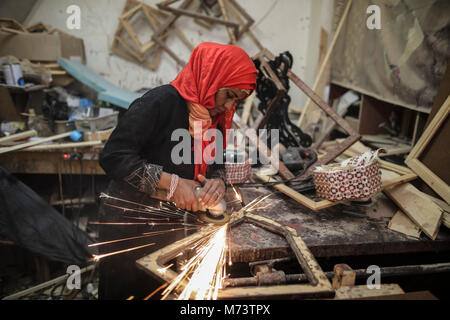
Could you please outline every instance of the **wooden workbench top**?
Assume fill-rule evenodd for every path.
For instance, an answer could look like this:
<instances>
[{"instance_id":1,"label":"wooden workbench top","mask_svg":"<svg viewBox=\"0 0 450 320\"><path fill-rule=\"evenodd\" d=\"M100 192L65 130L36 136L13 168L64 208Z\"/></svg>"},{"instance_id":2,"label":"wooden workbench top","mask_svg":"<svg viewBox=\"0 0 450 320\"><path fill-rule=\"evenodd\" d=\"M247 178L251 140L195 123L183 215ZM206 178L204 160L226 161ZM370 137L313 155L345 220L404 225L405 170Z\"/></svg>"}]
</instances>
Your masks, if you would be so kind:
<instances>
[{"instance_id":1,"label":"wooden workbench top","mask_svg":"<svg viewBox=\"0 0 450 320\"><path fill-rule=\"evenodd\" d=\"M391 218L398 209L392 202L381 193L377 194L371 204L364 207L347 204L339 205L319 211L311 211L290 198L280 193L276 193L262 202L261 205L266 208L252 212L293 228L298 232L315 257L328 257L370 255L434 251L450 251L450 230L442 225L437 238L433 241L423 234L419 240L388 229L388 224ZM236 262L244 262L277 258L288 256L292 254L286 241L280 236L272 233L254 225L243 223L231 229L231 244L232 260ZM272 193L270 189L263 188L241 188L244 202L248 203L259 195ZM351 212L361 211L361 214Z\"/></svg>"}]
</instances>

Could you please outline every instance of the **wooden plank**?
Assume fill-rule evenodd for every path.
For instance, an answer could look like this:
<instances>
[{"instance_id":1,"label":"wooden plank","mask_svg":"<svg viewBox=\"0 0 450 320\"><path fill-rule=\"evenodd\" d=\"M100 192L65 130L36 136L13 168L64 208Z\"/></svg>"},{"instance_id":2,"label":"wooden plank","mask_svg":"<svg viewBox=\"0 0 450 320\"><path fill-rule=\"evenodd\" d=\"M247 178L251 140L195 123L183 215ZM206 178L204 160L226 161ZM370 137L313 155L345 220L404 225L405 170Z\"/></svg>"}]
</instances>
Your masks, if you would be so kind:
<instances>
[{"instance_id":1,"label":"wooden plank","mask_svg":"<svg viewBox=\"0 0 450 320\"><path fill-rule=\"evenodd\" d=\"M353 0L349 0L340 21L329 47L327 53L317 74L312 90L317 93L318 86L322 79L323 75L324 75L329 61L339 35L347 16L351 6ZM311 105L311 100L312 99L308 98L302 113L297 123L298 128L299 126L300 128L307 113L309 105Z\"/></svg>"},{"instance_id":2,"label":"wooden plank","mask_svg":"<svg viewBox=\"0 0 450 320\"><path fill-rule=\"evenodd\" d=\"M415 224L419 226L424 233L433 240L436 239L439 228L442 222L443 211L423 193L410 184L406 183L392 188L384 189L385 194L395 202L399 207ZM384 171L383 174L386 178L395 178L399 175L393 172Z\"/></svg>"},{"instance_id":3,"label":"wooden plank","mask_svg":"<svg viewBox=\"0 0 450 320\"><path fill-rule=\"evenodd\" d=\"M369 289L367 285L354 286L348 287L350 286L344 286L336 290L336 294L334 300L343 300L365 298L370 298L388 296L404 294L403 289L397 284L380 284L380 289Z\"/></svg>"},{"instance_id":4,"label":"wooden plank","mask_svg":"<svg viewBox=\"0 0 450 320\"><path fill-rule=\"evenodd\" d=\"M37 135L37 132L34 130L29 130L24 132L16 134L15 134L0 138L0 144L2 144L6 142L21 140L22 139L32 137Z\"/></svg>"},{"instance_id":5,"label":"wooden plank","mask_svg":"<svg viewBox=\"0 0 450 320\"><path fill-rule=\"evenodd\" d=\"M317 202L298 192L282 183L278 184L272 185L273 188L281 192L291 198L295 200L306 207L314 211L321 210L338 204L341 202L333 202L328 200L324 200ZM264 175L256 171L255 176L263 182L275 182L278 181L269 176Z\"/></svg>"},{"instance_id":6,"label":"wooden plank","mask_svg":"<svg viewBox=\"0 0 450 320\"><path fill-rule=\"evenodd\" d=\"M173 28L176 34L180 39L186 46L190 51L193 51L195 48L195 46L191 43L180 29L174 25L173 24Z\"/></svg>"},{"instance_id":7,"label":"wooden plank","mask_svg":"<svg viewBox=\"0 0 450 320\"><path fill-rule=\"evenodd\" d=\"M409 219L407 215L406 215L400 210L398 210L390 221L388 227L391 230L402 233L415 238L419 238L421 233L421 231L419 227L417 227L415 223Z\"/></svg>"},{"instance_id":8,"label":"wooden plank","mask_svg":"<svg viewBox=\"0 0 450 320\"><path fill-rule=\"evenodd\" d=\"M64 138L70 136L71 132L67 132L65 133L64 133L52 136L35 141L33 141L13 146L9 147L0 148L0 154L6 153L8 152L15 151L29 147L47 142Z\"/></svg>"},{"instance_id":9,"label":"wooden plank","mask_svg":"<svg viewBox=\"0 0 450 320\"><path fill-rule=\"evenodd\" d=\"M19 152L33 151L54 150L72 148L83 148L95 146L103 144L102 143L102 141L84 141L82 142L66 143L62 143L46 145L42 145L29 147L18 151L21 151Z\"/></svg>"},{"instance_id":10,"label":"wooden plank","mask_svg":"<svg viewBox=\"0 0 450 320\"><path fill-rule=\"evenodd\" d=\"M229 9L231 13L239 23L242 28L241 32L246 30L247 35L251 38L260 51L264 49L264 47L252 31L248 28L247 29L245 23L243 20L236 9L233 5L239 5L235 2L231 0L231 4L228 0L225 0L225 6ZM242 11L243 13L246 11ZM253 19L251 22L253 23ZM237 37L240 38L240 37L241 36Z\"/></svg>"},{"instance_id":11,"label":"wooden plank","mask_svg":"<svg viewBox=\"0 0 450 320\"><path fill-rule=\"evenodd\" d=\"M120 21L122 25L127 32L130 36L132 40L135 44L138 49L141 50L142 44L139 39L137 35L127 20L121 18Z\"/></svg>"},{"instance_id":12,"label":"wooden plank","mask_svg":"<svg viewBox=\"0 0 450 320\"><path fill-rule=\"evenodd\" d=\"M224 0L217 0L218 2L223 16L223 20L227 22L230 21L228 17L228 14L224 4ZM236 36L234 32L233 28L227 26L226 28L230 38L231 44L236 45L237 39L236 41Z\"/></svg>"}]
</instances>

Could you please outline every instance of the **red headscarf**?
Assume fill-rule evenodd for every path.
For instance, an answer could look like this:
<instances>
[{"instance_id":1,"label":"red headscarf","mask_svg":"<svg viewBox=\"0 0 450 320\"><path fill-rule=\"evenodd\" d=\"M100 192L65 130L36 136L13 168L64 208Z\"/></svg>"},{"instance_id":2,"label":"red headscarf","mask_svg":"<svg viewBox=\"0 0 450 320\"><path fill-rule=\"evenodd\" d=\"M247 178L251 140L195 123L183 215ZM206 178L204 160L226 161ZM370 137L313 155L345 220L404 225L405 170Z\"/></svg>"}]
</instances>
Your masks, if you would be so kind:
<instances>
[{"instance_id":1,"label":"red headscarf","mask_svg":"<svg viewBox=\"0 0 450 320\"><path fill-rule=\"evenodd\" d=\"M215 95L218 90L222 88L237 88L250 90L250 94L256 87L256 81L257 71L253 62L244 50L234 45L224 45L208 42L204 42L197 46L192 53L189 62L171 83L185 100L187 100L190 111L190 129L193 128L193 120L196 115L204 113L203 108L210 109L214 108L215 104ZM235 106L230 110L219 114L210 120L203 122L203 131L209 128L215 128L219 125L222 130L224 141L224 149L227 145L227 138L226 131L231 128L232 120L235 110ZM195 166L195 180L198 174L205 175L208 167L203 158L203 150L211 143L202 139L201 147L202 163Z\"/></svg>"}]
</instances>

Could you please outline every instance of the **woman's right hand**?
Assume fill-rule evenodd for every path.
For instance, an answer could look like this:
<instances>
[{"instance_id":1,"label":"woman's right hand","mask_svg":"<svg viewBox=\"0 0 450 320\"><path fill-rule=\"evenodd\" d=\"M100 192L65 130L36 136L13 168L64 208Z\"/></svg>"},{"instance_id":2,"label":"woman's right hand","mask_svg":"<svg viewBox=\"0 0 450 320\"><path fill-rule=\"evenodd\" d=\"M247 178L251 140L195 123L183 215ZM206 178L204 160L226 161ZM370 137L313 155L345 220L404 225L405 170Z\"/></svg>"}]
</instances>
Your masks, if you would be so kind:
<instances>
[{"instance_id":1,"label":"woman's right hand","mask_svg":"<svg viewBox=\"0 0 450 320\"><path fill-rule=\"evenodd\" d=\"M194 212L198 211L198 200L195 193L195 187L201 187L201 184L197 181L180 178L179 179L178 183L173 195L172 199L175 203L177 207L183 209L188 210Z\"/></svg>"}]
</instances>

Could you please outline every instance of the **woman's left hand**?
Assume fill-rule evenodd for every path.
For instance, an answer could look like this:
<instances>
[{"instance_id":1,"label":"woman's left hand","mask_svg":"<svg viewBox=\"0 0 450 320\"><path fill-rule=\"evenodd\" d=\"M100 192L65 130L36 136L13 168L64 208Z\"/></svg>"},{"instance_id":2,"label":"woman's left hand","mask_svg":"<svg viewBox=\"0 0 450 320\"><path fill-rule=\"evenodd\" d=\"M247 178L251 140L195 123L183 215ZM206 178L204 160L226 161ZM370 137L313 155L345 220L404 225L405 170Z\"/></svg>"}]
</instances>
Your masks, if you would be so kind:
<instances>
[{"instance_id":1,"label":"woman's left hand","mask_svg":"<svg viewBox=\"0 0 450 320\"><path fill-rule=\"evenodd\" d=\"M225 195L225 191L226 189L225 184L223 180L218 178L216 179L207 179L202 175L198 175L198 180L203 186L203 190L199 197L199 199L206 208L210 207L214 207L216 205L222 200Z\"/></svg>"}]
</instances>

